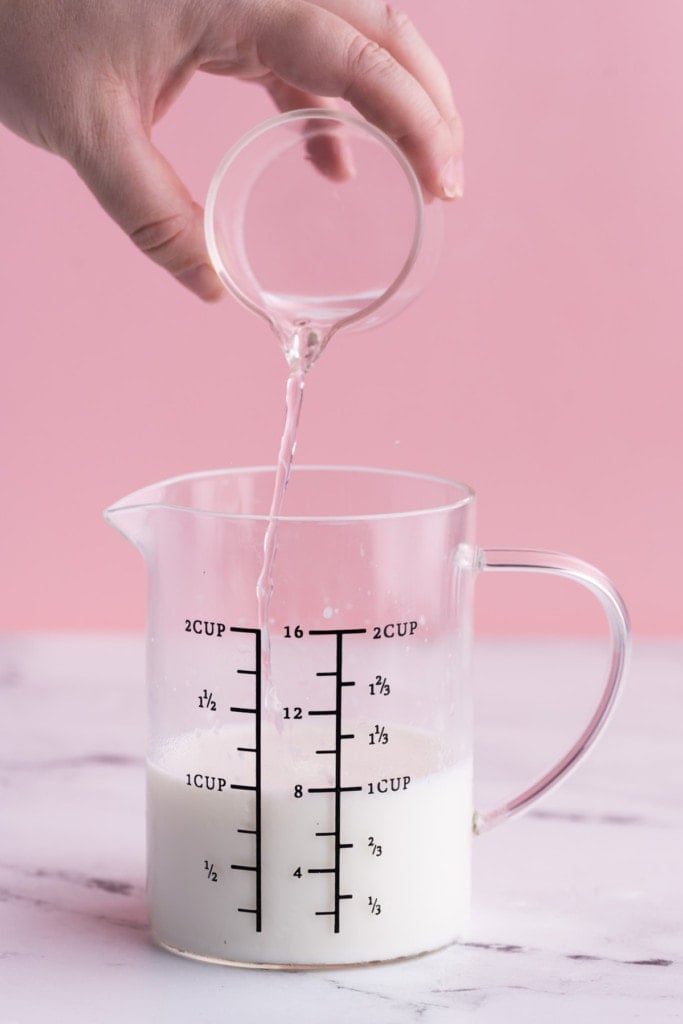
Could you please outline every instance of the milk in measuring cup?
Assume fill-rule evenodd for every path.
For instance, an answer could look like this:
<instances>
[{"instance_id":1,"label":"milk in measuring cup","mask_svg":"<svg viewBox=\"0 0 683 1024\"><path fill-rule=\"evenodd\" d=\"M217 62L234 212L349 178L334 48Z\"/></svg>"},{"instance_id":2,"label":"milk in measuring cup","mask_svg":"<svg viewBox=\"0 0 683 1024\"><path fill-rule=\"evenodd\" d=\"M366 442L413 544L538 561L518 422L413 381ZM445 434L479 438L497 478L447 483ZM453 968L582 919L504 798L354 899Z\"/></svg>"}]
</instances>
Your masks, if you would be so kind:
<instances>
[{"instance_id":1,"label":"milk in measuring cup","mask_svg":"<svg viewBox=\"0 0 683 1024\"><path fill-rule=\"evenodd\" d=\"M252 792L230 787L252 776L251 754L236 748L249 746L253 732L233 726L195 731L176 738L148 769L148 822L149 892L152 928L156 940L169 947L208 958L256 963L301 965L359 963L420 953L452 942L462 935L468 914L472 807L469 761L444 768L433 738L419 731L393 725L379 774L375 754L367 741L373 722L345 722L345 732L357 736L345 744L343 785L351 788L341 794L339 866L335 875L335 842L331 835L335 812L335 794L310 792L330 782L329 760L314 754L329 745L330 734L323 724L307 731L304 744L270 726L263 732L261 931L255 929L254 801ZM339 896L335 918L335 885Z\"/></svg>"}]
</instances>

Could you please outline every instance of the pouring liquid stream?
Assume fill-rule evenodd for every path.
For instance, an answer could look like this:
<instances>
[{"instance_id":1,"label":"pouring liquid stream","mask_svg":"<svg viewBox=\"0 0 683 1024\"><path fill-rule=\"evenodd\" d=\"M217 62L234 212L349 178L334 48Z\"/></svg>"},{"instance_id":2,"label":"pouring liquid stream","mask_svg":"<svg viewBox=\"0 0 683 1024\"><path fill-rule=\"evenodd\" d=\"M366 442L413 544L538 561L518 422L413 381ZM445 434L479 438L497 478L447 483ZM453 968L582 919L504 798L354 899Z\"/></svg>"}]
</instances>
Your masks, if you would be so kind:
<instances>
[{"instance_id":1,"label":"pouring liquid stream","mask_svg":"<svg viewBox=\"0 0 683 1024\"><path fill-rule=\"evenodd\" d=\"M306 321L299 321L293 328L277 330L289 368L285 393L286 414L279 449L268 523L264 538L262 567L256 584L258 626L261 631L262 675L264 686L266 708L274 713L281 710L272 680L270 629L270 609L274 585L274 574L279 538L278 518L282 513L297 442L298 427L303 403L305 381L308 371L321 353L329 337Z\"/></svg>"}]
</instances>

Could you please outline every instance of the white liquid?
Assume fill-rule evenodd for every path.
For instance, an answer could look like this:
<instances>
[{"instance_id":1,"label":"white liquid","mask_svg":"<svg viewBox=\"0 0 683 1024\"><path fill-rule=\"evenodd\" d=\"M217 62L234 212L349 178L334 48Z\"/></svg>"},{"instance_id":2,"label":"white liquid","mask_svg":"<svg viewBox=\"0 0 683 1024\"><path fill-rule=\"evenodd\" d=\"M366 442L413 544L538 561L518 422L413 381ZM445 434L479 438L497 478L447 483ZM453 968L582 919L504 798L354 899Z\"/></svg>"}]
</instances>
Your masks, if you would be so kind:
<instances>
[{"instance_id":1,"label":"white liquid","mask_svg":"<svg viewBox=\"0 0 683 1024\"><path fill-rule=\"evenodd\" d=\"M253 781L253 753L237 753L235 747L253 742L253 732L228 727L185 734L170 745L159 763L148 765L148 886L153 936L161 944L198 957L258 964L306 965L360 963L412 955L448 944L462 936L468 916L472 806L469 762L443 768L441 754L427 734L392 726L391 744L380 753L366 742L372 723L344 724L358 739L345 742L342 786L360 785L361 791L341 793L339 842L353 845L339 850L339 893L351 896L335 904L335 874L309 871L335 865L335 837L315 834L335 831L335 793L308 793L308 789L332 784L334 758L313 753L331 743L324 726L307 727L305 739L294 742L270 726L263 731L262 808L261 932L257 932L255 915L238 909L255 909L256 873L230 867L255 864L255 836L236 829L254 829L254 793L229 787Z\"/></svg>"}]
</instances>

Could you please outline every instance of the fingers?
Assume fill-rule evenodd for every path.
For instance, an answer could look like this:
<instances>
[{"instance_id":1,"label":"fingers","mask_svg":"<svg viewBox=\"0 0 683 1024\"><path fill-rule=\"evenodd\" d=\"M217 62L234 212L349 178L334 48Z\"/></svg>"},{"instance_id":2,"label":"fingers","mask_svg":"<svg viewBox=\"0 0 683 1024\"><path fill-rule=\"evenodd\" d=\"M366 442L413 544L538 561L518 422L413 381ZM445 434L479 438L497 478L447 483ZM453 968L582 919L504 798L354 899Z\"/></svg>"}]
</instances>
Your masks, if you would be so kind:
<instances>
[{"instance_id":1,"label":"fingers","mask_svg":"<svg viewBox=\"0 0 683 1024\"><path fill-rule=\"evenodd\" d=\"M373 40L383 47L421 84L451 128L458 146L462 147L462 125L455 106L449 81L442 65L406 14L398 8L381 0L317 0L317 5L343 18L369 39Z\"/></svg>"},{"instance_id":2,"label":"fingers","mask_svg":"<svg viewBox=\"0 0 683 1024\"><path fill-rule=\"evenodd\" d=\"M204 300L214 301L224 296L223 286L209 263L205 245L202 212L168 163L151 143L133 109L125 107L107 111L106 123L97 134L97 142L77 154L72 161L78 172L104 208L144 253L167 270L181 283Z\"/></svg>"},{"instance_id":3,"label":"fingers","mask_svg":"<svg viewBox=\"0 0 683 1024\"><path fill-rule=\"evenodd\" d=\"M291 85L271 73L262 81L280 111L285 112L293 110L314 108L319 109L337 109L337 104L334 100L319 96Z\"/></svg>"},{"instance_id":4,"label":"fingers","mask_svg":"<svg viewBox=\"0 0 683 1024\"><path fill-rule=\"evenodd\" d=\"M334 181L345 181L354 175L354 166L350 148L337 126L330 122L313 121L304 123L304 130L307 136L306 148L309 157L321 172ZM284 112L299 109L312 109L333 110L339 106L332 100L312 94L289 85L274 75L269 75L264 83L279 109Z\"/></svg>"},{"instance_id":5,"label":"fingers","mask_svg":"<svg viewBox=\"0 0 683 1024\"><path fill-rule=\"evenodd\" d=\"M354 166L349 145L339 133L336 126L330 122L305 121L304 127L307 137L306 147L309 158L324 175L335 181L344 181L353 176ZM335 110L338 105L332 100L318 96L292 86L271 74L267 76L263 83L279 109L283 112L300 109L320 109Z\"/></svg>"},{"instance_id":6,"label":"fingers","mask_svg":"<svg viewBox=\"0 0 683 1024\"><path fill-rule=\"evenodd\" d=\"M258 55L263 64L287 85L312 95L347 98L365 118L376 124L400 145L413 165L425 189L437 196L450 199L462 193L461 126L450 97L450 90L436 60L412 26L402 17L388 13L385 5L365 0L323 0L325 7L302 0L269 4L268 15L259 22ZM330 7L344 12L342 18ZM360 27L345 18L355 19Z\"/></svg>"}]
</instances>

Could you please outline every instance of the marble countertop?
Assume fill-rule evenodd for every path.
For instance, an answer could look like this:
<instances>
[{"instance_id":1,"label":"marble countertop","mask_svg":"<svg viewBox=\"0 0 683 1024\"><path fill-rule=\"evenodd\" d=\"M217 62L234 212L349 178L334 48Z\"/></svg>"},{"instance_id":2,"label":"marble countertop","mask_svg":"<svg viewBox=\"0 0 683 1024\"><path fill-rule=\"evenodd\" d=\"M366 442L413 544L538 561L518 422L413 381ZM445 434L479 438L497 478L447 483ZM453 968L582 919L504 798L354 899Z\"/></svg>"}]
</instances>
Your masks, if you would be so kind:
<instances>
[{"instance_id":1,"label":"marble countertop","mask_svg":"<svg viewBox=\"0 0 683 1024\"><path fill-rule=\"evenodd\" d=\"M375 1021L379 1024L454 1022L471 1018L484 1022L646 1021L650 1024L683 1019L683 641L636 641L623 697L602 741L573 776L527 815L475 840L473 913L469 941L421 958L383 966L315 972L268 972L215 966L175 957L153 946L148 938L144 889L144 648L139 637L22 635L0 637L0 1024L30 1024L52 1020L92 1024L127 1021L204 1022ZM477 698L477 804L485 809L531 782L571 740L596 697L605 658L603 646L590 640L488 640L479 642L474 663Z\"/></svg>"}]
</instances>

